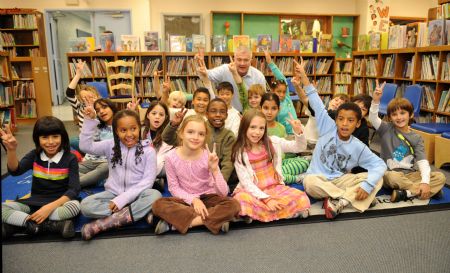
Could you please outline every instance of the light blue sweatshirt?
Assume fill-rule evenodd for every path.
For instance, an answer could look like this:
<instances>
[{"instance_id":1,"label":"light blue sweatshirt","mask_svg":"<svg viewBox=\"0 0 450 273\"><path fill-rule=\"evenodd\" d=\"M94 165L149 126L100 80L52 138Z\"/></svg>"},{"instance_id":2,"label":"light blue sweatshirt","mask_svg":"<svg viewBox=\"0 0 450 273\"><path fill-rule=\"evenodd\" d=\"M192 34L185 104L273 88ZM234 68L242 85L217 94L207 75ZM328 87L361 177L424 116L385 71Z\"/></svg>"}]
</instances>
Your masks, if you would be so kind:
<instances>
[{"instance_id":1,"label":"light blue sweatshirt","mask_svg":"<svg viewBox=\"0 0 450 273\"><path fill-rule=\"evenodd\" d=\"M311 174L324 175L329 181L340 177L345 174L350 172L353 167L360 166L368 170L368 176L367 180L362 182L360 186L365 191L370 194L375 187L377 182L382 178L387 168L383 160L374 154L365 144L352 135L347 141L342 141L338 136L336 123L328 114L314 86L311 84L305 87L305 90L309 100L309 104L315 112L319 136L307 174Z\"/></svg>"},{"instance_id":2,"label":"light blue sweatshirt","mask_svg":"<svg viewBox=\"0 0 450 273\"><path fill-rule=\"evenodd\" d=\"M286 129L287 134L293 135L292 125L285 119L289 117L289 113L291 113L295 120L296 118L297 120L297 115L295 109L295 108L290 97L290 93L286 78L274 62L273 62L269 64L269 67L277 80L283 80L286 84L287 88L286 91L286 95L283 101L280 101L280 110L277 116L277 121L281 123Z\"/></svg>"}]
</instances>

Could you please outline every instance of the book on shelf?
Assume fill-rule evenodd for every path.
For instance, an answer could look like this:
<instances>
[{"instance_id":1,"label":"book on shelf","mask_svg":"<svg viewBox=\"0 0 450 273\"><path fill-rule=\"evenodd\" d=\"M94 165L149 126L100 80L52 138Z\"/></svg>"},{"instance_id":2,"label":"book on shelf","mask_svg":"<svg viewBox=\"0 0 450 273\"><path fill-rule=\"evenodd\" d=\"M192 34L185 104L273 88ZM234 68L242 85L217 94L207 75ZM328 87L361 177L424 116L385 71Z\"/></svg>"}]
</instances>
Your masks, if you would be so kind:
<instances>
[{"instance_id":1,"label":"book on shelf","mask_svg":"<svg viewBox=\"0 0 450 273\"><path fill-rule=\"evenodd\" d=\"M450 20L445 20L445 33L444 44L449 45L450 45L450 33L449 35L450 29Z\"/></svg>"},{"instance_id":2,"label":"book on shelf","mask_svg":"<svg viewBox=\"0 0 450 273\"><path fill-rule=\"evenodd\" d=\"M101 33L100 36L100 42L101 48L103 52L111 52L115 51L115 45L114 34L112 33Z\"/></svg>"},{"instance_id":3,"label":"book on shelf","mask_svg":"<svg viewBox=\"0 0 450 273\"><path fill-rule=\"evenodd\" d=\"M424 90L422 97L421 107L430 110L434 110L434 106L435 96L436 91L434 87L430 85L426 84L428 85L423 85L423 92Z\"/></svg>"},{"instance_id":4,"label":"book on shelf","mask_svg":"<svg viewBox=\"0 0 450 273\"><path fill-rule=\"evenodd\" d=\"M388 49L393 49L404 48L406 47L407 27L406 25L394 25L389 28L389 34Z\"/></svg>"},{"instance_id":5,"label":"book on shelf","mask_svg":"<svg viewBox=\"0 0 450 273\"><path fill-rule=\"evenodd\" d=\"M180 91L187 92L186 86L185 82L181 79L171 79L170 86L172 91Z\"/></svg>"},{"instance_id":6,"label":"book on shelf","mask_svg":"<svg viewBox=\"0 0 450 273\"><path fill-rule=\"evenodd\" d=\"M444 43L444 29L445 27L444 20L431 20L433 21L429 21L428 30L428 38L429 44L430 46L443 45Z\"/></svg>"},{"instance_id":7,"label":"book on shelf","mask_svg":"<svg viewBox=\"0 0 450 273\"><path fill-rule=\"evenodd\" d=\"M188 83L188 93L193 93L200 87L205 87L203 83L203 81L198 78L196 79L191 79Z\"/></svg>"},{"instance_id":8,"label":"book on shelf","mask_svg":"<svg viewBox=\"0 0 450 273\"><path fill-rule=\"evenodd\" d=\"M76 72L76 63L82 59L78 59L72 58L72 62L70 63L69 64L70 69L71 73L71 78L73 78L75 76ZM87 64L83 66L83 70L81 72L82 75L81 76L82 78L91 77L92 77L92 73L89 67L89 64Z\"/></svg>"},{"instance_id":9,"label":"book on shelf","mask_svg":"<svg viewBox=\"0 0 450 273\"><path fill-rule=\"evenodd\" d=\"M193 41L192 37L186 37L185 41L186 45L186 52L193 52Z\"/></svg>"},{"instance_id":10,"label":"book on shelf","mask_svg":"<svg viewBox=\"0 0 450 273\"><path fill-rule=\"evenodd\" d=\"M170 35L169 38L169 42L170 52L186 52L186 37L183 35Z\"/></svg>"},{"instance_id":11,"label":"book on shelf","mask_svg":"<svg viewBox=\"0 0 450 273\"><path fill-rule=\"evenodd\" d=\"M316 74L328 74L330 67L331 69L331 63L332 65L333 61L332 59L322 58L318 58L316 64L315 70L316 68Z\"/></svg>"},{"instance_id":12,"label":"book on shelf","mask_svg":"<svg viewBox=\"0 0 450 273\"><path fill-rule=\"evenodd\" d=\"M4 85L0 83L0 106L9 106L14 104L14 102L13 89L9 86L4 86Z\"/></svg>"},{"instance_id":13,"label":"book on shelf","mask_svg":"<svg viewBox=\"0 0 450 273\"><path fill-rule=\"evenodd\" d=\"M300 43L301 47L300 48L300 52L305 53L312 53L313 49L313 41L311 36L310 36L305 35L300 37Z\"/></svg>"},{"instance_id":14,"label":"book on shelf","mask_svg":"<svg viewBox=\"0 0 450 273\"><path fill-rule=\"evenodd\" d=\"M423 113L421 112L418 119L419 121L419 123L429 123L433 122L433 117L432 113Z\"/></svg>"},{"instance_id":15,"label":"book on shelf","mask_svg":"<svg viewBox=\"0 0 450 273\"><path fill-rule=\"evenodd\" d=\"M36 113L36 104L34 100L27 100L27 101L19 103L18 106L18 117L25 118L34 118L37 116Z\"/></svg>"},{"instance_id":16,"label":"book on shelf","mask_svg":"<svg viewBox=\"0 0 450 273\"><path fill-rule=\"evenodd\" d=\"M212 52L225 52L228 50L227 47L227 36L225 35L213 35L211 38L211 46Z\"/></svg>"},{"instance_id":17,"label":"book on shelf","mask_svg":"<svg viewBox=\"0 0 450 273\"><path fill-rule=\"evenodd\" d=\"M317 82L317 89L319 94L324 93L332 93L332 84L331 77L320 77Z\"/></svg>"},{"instance_id":18,"label":"book on shelf","mask_svg":"<svg viewBox=\"0 0 450 273\"><path fill-rule=\"evenodd\" d=\"M14 121L13 123L14 117L14 108L9 108L5 109L1 109L0 112L0 124L1 128L3 128L7 125L9 125L14 128L15 126Z\"/></svg>"},{"instance_id":19,"label":"book on shelf","mask_svg":"<svg viewBox=\"0 0 450 273\"><path fill-rule=\"evenodd\" d=\"M412 48L416 47L417 42L418 28L418 23L411 23L407 25L407 35L406 39L407 39L406 47L408 48Z\"/></svg>"},{"instance_id":20,"label":"book on shelf","mask_svg":"<svg viewBox=\"0 0 450 273\"><path fill-rule=\"evenodd\" d=\"M354 68L353 75L356 76L362 76L364 71L365 67L366 60L361 58L355 58L354 61Z\"/></svg>"},{"instance_id":21,"label":"book on shelf","mask_svg":"<svg viewBox=\"0 0 450 273\"><path fill-rule=\"evenodd\" d=\"M393 54L386 57L384 66L383 71L383 77L394 77L395 60L395 56L397 56Z\"/></svg>"},{"instance_id":22,"label":"book on shelf","mask_svg":"<svg viewBox=\"0 0 450 273\"><path fill-rule=\"evenodd\" d=\"M305 71L307 75L309 75L313 74L314 62L312 58L302 58L304 59L305 67Z\"/></svg>"},{"instance_id":23,"label":"book on shelf","mask_svg":"<svg viewBox=\"0 0 450 273\"><path fill-rule=\"evenodd\" d=\"M353 84L354 91L353 89L354 95L363 94L363 79L356 79L354 85Z\"/></svg>"},{"instance_id":24,"label":"book on shelf","mask_svg":"<svg viewBox=\"0 0 450 273\"><path fill-rule=\"evenodd\" d=\"M0 46L13 46L15 45L15 41L14 37L12 33L2 32L0 32Z\"/></svg>"},{"instance_id":25,"label":"book on shelf","mask_svg":"<svg viewBox=\"0 0 450 273\"><path fill-rule=\"evenodd\" d=\"M282 57L280 58L276 58L275 61L276 64L280 70L284 75L292 75L293 73L294 57Z\"/></svg>"},{"instance_id":26,"label":"book on shelf","mask_svg":"<svg viewBox=\"0 0 450 273\"><path fill-rule=\"evenodd\" d=\"M366 68L365 66L366 72L366 76L370 76L375 77L378 75L378 62L377 58L373 57L369 57L366 62Z\"/></svg>"},{"instance_id":27,"label":"book on shelf","mask_svg":"<svg viewBox=\"0 0 450 273\"><path fill-rule=\"evenodd\" d=\"M18 15L13 15L13 28L16 29L32 29L37 28L37 20L36 15L32 14L16 14Z\"/></svg>"},{"instance_id":28,"label":"book on shelf","mask_svg":"<svg viewBox=\"0 0 450 273\"><path fill-rule=\"evenodd\" d=\"M402 77L405 78L413 79L414 62L415 58L413 57L412 56L411 60L406 60L404 65L403 74L402 72Z\"/></svg>"},{"instance_id":29,"label":"book on shelf","mask_svg":"<svg viewBox=\"0 0 450 273\"><path fill-rule=\"evenodd\" d=\"M121 35L121 51L127 52L131 52L131 51L135 52L136 51L140 51L140 40L138 35Z\"/></svg>"},{"instance_id":30,"label":"book on shelf","mask_svg":"<svg viewBox=\"0 0 450 273\"><path fill-rule=\"evenodd\" d=\"M319 52L332 52L332 34L322 34L320 39L319 48Z\"/></svg>"},{"instance_id":31,"label":"book on shelf","mask_svg":"<svg viewBox=\"0 0 450 273\"><path fill-rule=\"evenodd\" d=\"M441 95L438 106L437 111L440 112L448 112L450 109L449 110L450 104L450 90L443 90L441 94Z\"/></svg>"},{"instance_id":32,"label":"book on shelf","mask_svg":"<svg viewBox=\"0 0 450 273\"><path fill-rule=\"evenodd\" d=\"M184 57L173 57L168 59L167 70L167 74L170 75L186 75L186 68L185 70L186 62L186 58Z\"/></svg>"},{"instance_id":33,"label":"book on shelf","mask_svg":"<svg viewBox=\"0 0 450 273\"><path fill-rule=\"evenodd\" d=\"M279 37L279 52L284 52L284 53L288 52L292 52L292 39L290 35L288 34L281 34Z\"/></svg>"},{"instance_id":34,"label":"book on shelf","mask_svg":"<svg viewBox=\"0 0 450 273\"><path fill-rule=\"evenodd\" d=\"M336 84L335 87L335 94L348 94L349 85L344 85Z\"/></svg>"},{"instance_id":35,"label":"book on shelf","mask_svg":"<svg viewBox=\"0 0 450 273\"><path fill-rule=\"evenodd\" d=\"M86 38L85 37L81 37L79 38L69 39L69 48L70 52L88 52L89 50L89 49Z\"/></svg>"},{"instance_id":36,"label":"book on shelf","mask_svg":"<svg viewBox=\"0 0 450 273\"><path fill-rule=\"evenodd\" d=\"M379 50L381 45L381 34L378 32L371 32L369 36L369 50Z\"/></svg>"},{"instance_id":37,"label":"book on shelf","mask_svg":"<svg viewBox=\"0 0 450 273\"><path fill-rule=\"evenodd\" d=\"M300 53L301 51L301 45L300 40L294 39L292 41L292 52L296 53Z\"/></svg>"},{"instance_id":38,"label":"book on shelf","mask_svg":"<svg viewBox=\"0 0 450 273\"><path fill-rule=\"evenodd\" d=\"M233 35L233 49L234 51L241 46L244 46L250 49L250 39L249 35Z\"/></svg>"},{"instance_id":39,"label":"book on shelf","mask_svg":"<svg viewBox=\"0 0 450 273\"><path fill-rule=\"evenodd\" d=\"M368 35L364 34L362 34L358 36L358 48L357 46L358 51L364 51L368 50L369 39Z\"/></svg>"},{"instance_id":40,"label":"book on shelf","mask_svg":"<svg viewBox=\"0 0 450 273\"><path fill-rule=\"evenodd\" d=\"M442 64L441 76L441 80L450 81L450 53L447 53L446 58Z\"/></svg>"},{"instance_id":41,"label":"book on shelf","mask_svg":"<svg viewBox=\"0 0 450 273\"><path fill-rule=\"evenodd\" d=\"M93 75L96 77L106 77L106 60L101 58L94 58L92 62L92 67Z\"/></svg>"},{"instance_id":42,"label":"book on shelf","mask_svg":"<svg viewBox=\"0 0 450 273\"><path fill-rule=\"evenodd\" d=\"M424 80L433 80L437 79L438 69L439 58L437 54L426 54L422 55L422 60L421 79Z\"/></svg>"},{"instance_id":43,"label":"book on shelf","mask_svg":"<svg viewBox=\"0 0 450 273\"><path fill-rule=\"evenodd\" d=\"M193 46L192 49L193 52L204 52L206 49L206 36L204 35L197 34L193 34L192 37Z\"/></svg>"},{"instance_id":44,"label":"book on shelf","mask_svg":"<svg viewBox=\"0 0 450 273\"><path fill-rule=\"evenodd\" d=\"M153 76L154 71L158 71L162 60L160 58L156 57L156 58L143 59L143 76Z\"/></svg>"},{"instance_id":45,"label":"book on shelf","mask_svg":"<svg viewBox=\"0 0 450 273\"><path fill-rule=\"evenodd\" d=\"M428 46L428 30L427 23L425 22L421 22L419 23L418 24L418 28L417 41L416 46L419 47L424 47Z\"/></svg>"},{"instance_id":46,"label":"book on shelf","mask_svg":"<svg viewBox=\"0 0 450 273\"><path fill-rule=\"evenodd\" d=\"M159 32L155 31L145 31L144 34L144 47L146 51L159 51L160 49L160 45Z\"/></svg>"},{"instance_id":47,"label":"book on shelf","mask_svg":"<svg viewBox=\"0 0 450 273\"><path fill-rule=\"evenodd\" d=\"M32 81L17 81L13 87L14 98L15 100L26 99L35 99L35 91L34 82Z\"/></svg>"},{"instance_id":48,"label":"book on shelf","mask_svg":"<svg viewBox=\"0 0 450 273\"><path fill-rule=\"evenodd\" d=\"M272 35L268 34L258 34L257 37L257 52L262 52L265 50L270 50L272 46Z\"/></svg>"},{"instance_id":49,"label":"book on shelf","mask_svg":"<svg viewBox=\"0 0 450 273\"><path fill-rule=\"evenodd\" d=\"M6 58L3 57L3 58L0 57L1 64L0 65L0 79L7 80L11 79L10 78L8 67L8 63Z\"/></svg>"},{"instance_id":50,"label":"book on shelf","mask_svg":"<svg viewBox=\"0 0 450 273\"><path fill-rule=\"evenodd\" d=\"M214 68L226 63L229 63L229 57L216 56L212 56L214 57L211 57L211 68Z\"/></svg>"}]
</instances>

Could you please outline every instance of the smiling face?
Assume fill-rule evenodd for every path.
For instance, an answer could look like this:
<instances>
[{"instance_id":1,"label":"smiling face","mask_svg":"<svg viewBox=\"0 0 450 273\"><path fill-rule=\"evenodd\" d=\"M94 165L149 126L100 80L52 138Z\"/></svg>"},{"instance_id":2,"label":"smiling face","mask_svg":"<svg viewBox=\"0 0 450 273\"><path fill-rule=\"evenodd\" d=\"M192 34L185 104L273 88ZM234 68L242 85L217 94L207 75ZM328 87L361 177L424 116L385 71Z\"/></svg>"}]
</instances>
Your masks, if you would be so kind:
<instances>
[{"instance_id":1,"label":"smiling face","mask_svg":"<svg viewBox=\"0 0 450 273\"><path fill-rule=\"evenodd\" d=\"M106 123L106 124L111 125L112 123L113 118L114 114L113 111L108 105L100 103L96 103L95 106L95 110L99 119Z\"/></svg>"},{"instance_id":2,"label":"smiling face","mask_svg":"<svg viewBox=\"0 0 450 273\"><path fill-rule=\"evenodd\" d=\"M119 139L126 147L130 148L135 146L138 142L139 141L140 127L136 119L132 116L124 116L117 121L117 125L116 134L117 134Z\"/></svg>"},{"instance_id":3,"label":"smiling face","mask_svg":"<svg viewBox=\"0 0 450 273\"><path fill-rule=\"evenodd\" d=\"M60 151L61 143L61 135L59 134L53 134L51 135L39 136L39 144L47 156L47 157L51 158L55 155Z\"/></svg>"},{"instance_id":4,"label":"smiling face","mask_svg":"<svg viewBox=\"0 0 450 273\"><path fill-rule=\"evenodd\" d=\"M226 106L223 102L217 101L213 101L209 107L209 108L207 112L207 116L208 120L213 127L216 128L220 128L224 126L225 125L225 121L227 117L227 110Z\"/></svg>"},{"instance_id":5,"label":"smiling face","mask_svg":"<svg viewBox=\"0 0 450 273\"><path fill-rule=\"evenodd\" d=\"M231 106L231 102L233 97L233 92L227 89L223 89L218 91L218 97L222 99L226 102L228 108L232 107Z\"/></svg>"},{"instance_id":6,"label":"smiling face","mask_svg":"<svg viewBox=\"0 0 450 273\"><path fill-rule=\"evenodd\" d=\"M206 110L209 102L209 98L208 94L202 92L198 92L200 93L197 93L192 102L195 112L202 115L206 113Z\"/></svg>"},{"instance_id":7,"label":"smiling face","mask_svg":"<svg viewBox=\"0 0 450 273\"><path fill-rule=\"evenodd\" d=\"M265 100L261 108L261 110L264 115L265 116L268 123L274 122L279 112L279 108L278 106L274 100Z\"/></svg>"},{"instance_id":8,"label":"smiling face","mask_svg":"<svg viewBox=\"0 0 450 273\"><path fill-rule=\"evenodd\" d=\"M337 129L339 138L344 141L348 140L354 131L360 124L360 120L358 120L357 115L354 110L349 110L341 109L337 114L336 121Z\"/></svg>"},{"instance_id":9,"label":"smiling face","mask_svg":"<svg viewBox=\"0 0 450 273\"><path fill-rule=\"evenodd\" d=\"M200 149L205 146L206 132L205 122L193 121L189 121L184 127L182 131L179 133L179 137L182 142L182 146L192 151L194 151Z\"/></svg>"},{"instance_id":10,"label":"smiling face","mask_svg":"<svg viewBox=\"0 0 450 273\"><path fill-rule=\"evenodd\" d=\"M183 99L178 96L174 96L169 99L168 106L171 108L182 108L184 105L184 103Z\"/></svg>"},{"instance_id":11,"label":"smiling face","mask_svg":"<svg viewBox=\"0 0 450 273\"><path fill-rule=\"evenodd\" d=\"M266 126L266 120L263 118L259 116L255 116L251 121L247 130L246 135L247 139L248 139L252 146L255 145L259 145L259 144L261 140L264 135Z\"/></svg>"},{"instance_id":12,"label":"smiling face","mask_svg":"<svg viewBox=\"0 0 450 273\"><path fill-rule=\"evenodd\" d=\"M150 129L153 131L156 131L157 129L161 127L161 126L164 122L166 118L166 114L164 109L162 106L158 105L157 105L148 113L147 117L149 121L150 125Z\"/></svg>"},{"instance_id":13,"label":"smiling face","mask_svg":"<svg viewBox=\"0 0 450 273\"><path fill-rule=\"evenodd\" d=\"M403 130L407 130L409 127L409 122L411 118L411 117L410 113L406 110L400 108L392 112L389 117L395 127L403 131Z\"/></svg>"},{"instance_id":14,"label":"smiling face","mask_svg":"<svg viewBox=\"0 0 450 273\"><path fill-rule=\"evenodd\" d=\"M251 53L248 51L236 51L234 55L234 61L236 65L237 71L240 76L245 76L247 73L251 64Z\"/></svg>"},{"instance_id":15,"label":"smiling face","mask_svg":"<svg viewBox=\"0 0 450 273\"><path fill-rule=\"evenodd\" d=\"M274 93L279 96L280 101L284 101L286 94L286 90L287 88L285 84L279 83L273 90Z\"/></svg>"}]
</instances>

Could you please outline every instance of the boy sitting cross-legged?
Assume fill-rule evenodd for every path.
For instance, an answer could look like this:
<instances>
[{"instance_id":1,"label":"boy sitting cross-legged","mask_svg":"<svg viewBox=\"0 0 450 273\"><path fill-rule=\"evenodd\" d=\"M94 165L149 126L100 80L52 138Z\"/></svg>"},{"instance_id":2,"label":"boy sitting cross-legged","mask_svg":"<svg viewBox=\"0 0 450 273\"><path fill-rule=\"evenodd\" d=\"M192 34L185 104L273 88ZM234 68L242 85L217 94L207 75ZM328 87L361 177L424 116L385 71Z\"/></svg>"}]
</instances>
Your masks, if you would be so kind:
<instances>
[{"instance_id":1,"label":"boy sitting cross-legged","mask_svg":"<svg viewBox=\"0 0 450 273\"><path fill-rule=\"evenodd\" d=\"M378 116L380 98L383 92L384 84L380 86L376 81L377 85L373 95L373 100L369 114L369 120L380 136L381 142L381 157L386 162L388 169L384 177L384 186L394 189L391 198L391 202L405 201L410 198L417 197L421 199L427 199L435 195L440 195L441 190L445 183L445 177L443 173L437 172L431 172L429 163L425 156L423 140L421 136L410 130L409 126L413 116L413 106L407 99L401 98L395 98L388 104L387 113L390 122L382 121ZM418 169L414 166L417 165Z\"/></svg>"},{"instance_id":2,"label":"boy sitting cross-legged","mask_svg":"<svg viewBox=\"0 0 450 273\"><path fill-rule=\"evenodd\" d=\"M314 86L309 82L304 69L303 59L300 64L296 64L296 71L299 75L309 100L309 104L315 112L319 136L313 155L312 160L304 178L304 188L308 195L317 199L325 198L324 205L326 219L333 219L341 212L343 208L351 204L356 210L363 212L368 209L374 199L376 194L381 188L383 175L386 170L386 164L378 157L363 143L351 134L359 124L362 117L361 111L357 104L351 102L342 104L337 110L335 121L329 116ZM355 166L360 166L368 170L368 173L352 174L348 172ZM301 90L299 79L293 79L297 90Z\"/></svg>"}]
</instances>

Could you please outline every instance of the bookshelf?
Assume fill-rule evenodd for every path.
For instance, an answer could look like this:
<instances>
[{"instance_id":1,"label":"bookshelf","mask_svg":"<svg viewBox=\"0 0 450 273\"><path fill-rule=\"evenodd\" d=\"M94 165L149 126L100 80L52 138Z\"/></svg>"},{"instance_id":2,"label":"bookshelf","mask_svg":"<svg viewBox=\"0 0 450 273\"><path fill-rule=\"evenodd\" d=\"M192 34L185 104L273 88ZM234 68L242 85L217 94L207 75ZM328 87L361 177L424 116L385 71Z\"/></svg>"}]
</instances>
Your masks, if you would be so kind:
<instances>
[{"instance_id":1,"label":"bookshelf","mask_svg":"<svg viewBox=\"0 0 450 273\"><path fill-rule=\"evenodd\" d=\"M450 105L448 108L450 97L450 45L443 46L434 46L414 48L353 52L352 65L353 63L351 95L362 93L371 94L376 78L381 83L384 81L397 84L398 86L396 97L402 97L406 86L413 84L418 84L424 87L419 122L450 122ZM368 66L372 66L371 70L372 74L368 75Z\"/></svg>"},{"instance_id":2,"label":"bookshelf","mask_svg":"<svg viewBox=\"0 0 450 273\"><path fill-rule=\"evenodd\" d=\"M0 31L2 38L2 46L9 55L14 101L14 105L17 121L33 121L37 118L46 115L52 115L51 106L51 99L49 78L46 54L47 54L45 39L44 21L42 13L34 10L26 9L0 9Z\"/></svg>"},{"instance_id":3,"label":"bookshelf","mask_svg":"<svg viewBox=\"0 0 450 273\"><path fill-rule=\"evenodd\" d=\"M8 52L0 52L0 126L2 127L6 124L10 124L13 131L15 130L16 126L14 102L13 88L12 79L11 67Z\"/></svg>"},{"instance_id":4,"label":"bookshelf","mask_svg":"<svg viewBox=\"0 0 450 273\"><path fill-rule=\"evenodd\" d=\"M352 68L352 59L350 58L336 58L335 61L335 89L334 93L335 93L349 94L351 88L352 80L351 76Z\"/></svg>"}]
</instances>

